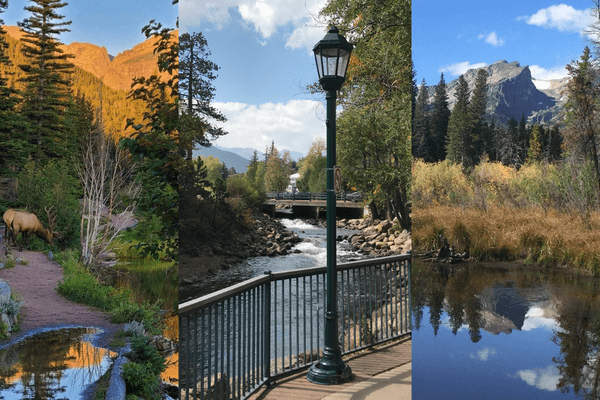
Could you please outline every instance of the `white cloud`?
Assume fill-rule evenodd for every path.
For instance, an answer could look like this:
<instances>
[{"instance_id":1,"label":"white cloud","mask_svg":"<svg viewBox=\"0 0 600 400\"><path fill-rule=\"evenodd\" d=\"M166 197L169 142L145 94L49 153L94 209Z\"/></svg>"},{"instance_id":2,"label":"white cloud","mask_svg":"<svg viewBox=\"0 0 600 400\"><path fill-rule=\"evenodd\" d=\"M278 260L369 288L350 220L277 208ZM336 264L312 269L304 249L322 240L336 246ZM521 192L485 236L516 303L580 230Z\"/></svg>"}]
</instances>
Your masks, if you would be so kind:
<instances>
[{"instance_id":1,"label":"white cloud","mask_svg":"<svg viewBox=\"0 0 600 400\"><path fill-rule=\"evenodd\" d=\"M531 16L522 16L517 18L517 20L524 20L527 24L534 25L550 29L555 29L562 31L578 32L583 33L593 21L589 10L577 10L571 6L563 4L553 5L544 9L541 9Z\"/></svg>"},{"instance_id":2,"label":"white cloud","mask_svg":"<svg viewBox=\"0 0 600 400\"><path fill-rule=\"evenodd\" d=\"M544 309L537 307L531 307L527 313L521 330L523 331L527 331L539 328L554 329L559 328L558 324L554 319L544 316L545 314Z\"/></svg>"},{"instance_id":3,"label":"white cloud","mask_svg":"<svg viewBox=\"0 0 600 400\"><path fill-rule=\"evenodd\" d=\"M531 72L532 77L536 79L546 80L555 79L560 79L568 76L567 70L566 70L565 66L556 66L549 69L544 68L537 65L530 65L529 68Z\"/></svg>"},{"instance_id":4,"label":"white cloud","mask_svg":"<svg viewBox=\"0 0 600 400\"><path fill-rule=\"evenodd\" d=\"M477 355L470 353L470 358L473 359L477 358L481 360L482 361L487 361L489 357L496 354L496 350L490 347L486 347L482 349L478 351L477 350Z\"/></svg>"},{"instance_id":5,"label":"white cloud","mask_svg":"<svg viewBox=\"0 0 600 400\"><path fill-rule=\"evenodd\" d=\"M230 8L238 9L244 23L254 28L264 40L271 37L290 23L292 30L285 45L293 49L305 47L311 50L315 43L324 36L326 27L318 26L314 18L326 4L326 0L285 1L279 0L214 0L206 2L198 0L181 0L179 8L180 22L183 32L190 26L196 26L203 22L213 23L218 29L222 29L231 19Z\"/></svg>"},{"instance_id":6,"label":"white cloud","mask_svg":"<svg viewBox=\"0 0 600 400\"><path fill-rule=\"evenodd\" d=\"M550 365L543 369L541 368L537 368L517 371L517 375L530 386L533 386L541 390L552 391L558 390L556 386L559 382L560 374L557 367L553 365Z\"/></svg>"},{"instance_id":7,"label":"white cloud","mask_svg":"<svg viewBox=\"0 0 600 400\"><path fill-rule=\"evenodd\" d=\"M466 62L461 62L445 66L439 69L438 72L443 73L447 72L452 76L458 76L465 73L468 69L475 69L483 67L487 65L487 63L478 63L472 64L468 61L464 61Z\"/></svg>"},{"instance_id":8,"label":"white cloud","mask_svg":"<svg viewBox=\"0 0 600 400\"><path fill-rule=\"evenodd\" d=\"M228 118L228 122L217 124L224 127L228 134L218 139L215 144L226 147L249 147L262 151L274 141L277 148L281 151L285 150L296 151L307 154L311 144L317 137L326 137L326 128L323 120L324 108L321 102L310 100L291 100L285 104L281 103L265 103L258 106L232 102L212 104Z\"/></svg>"},{"instance_id":9,"label":"white cloud","mask_svg":"<svg viewBox=\"0 0 600 400\"><path fill-rule=\"evenodd\" d=\"M196 26L203 22L209 22L216 25L217 29L222 29L229 21L231 17L229 9L237 6L238 0L211 0L207 1L191 0L181 0L179 3L179 18L182 31L186 31L185 27L190 26Z\"/></svg>"},{"instance_id":10,"label":"white cloud","mask_svg":"<svg viewBox=\"0 0 600 400\"><path fill-rule=\"evenodd\" d=\"M497 47L501 46L505 43L504 39L500 38L498 38L497 34L494 32L489 33L487 36L481 33L478 37L480 40L485 38L485 42L492 45Z\"/></svg>"}]
</instances>

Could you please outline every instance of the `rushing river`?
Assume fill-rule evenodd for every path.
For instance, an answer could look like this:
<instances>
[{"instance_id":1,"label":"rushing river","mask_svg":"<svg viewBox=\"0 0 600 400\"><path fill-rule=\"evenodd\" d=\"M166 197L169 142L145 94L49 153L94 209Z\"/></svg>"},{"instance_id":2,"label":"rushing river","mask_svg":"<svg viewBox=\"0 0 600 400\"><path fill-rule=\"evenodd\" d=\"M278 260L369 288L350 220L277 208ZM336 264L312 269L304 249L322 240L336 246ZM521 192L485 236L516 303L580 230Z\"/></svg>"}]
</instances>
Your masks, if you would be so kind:
<instances>
[{"instance_id":1,"label":"rushing river","mask_svg":"<svg viewBox=\"0 0 600 400\"><path fill-rule=\"evenodd\" d=\"M195 297L202 296L262 274L266 271L274 272L314 267L326 266L326 228L308 223L300 219L281 219L280 221L286 228L295 232L306 241L295 244L291 252L299 249L300 253L291 253L285 256L267 257L268 256L250 258L227 270L221 270L213 276L203 280L202 284L195 293ZM337 263L364 258L363 256L355 252L350 244L346 240L337 243ZM337 236L350 236L358 231L337 228Z\"/></svg>"},{"instance_id":2,"label":"rushing river","mask_svg":"<svg viewBox=\"0 0 600 400\"><path fill-rule=\"evenodd\" d=\"M413 266L412 396L413 400L424 399L600 399L600 280L580 275L573 271L539 269L505 264L486 266L468 264L457 266L429 264L418 264Z\"/></svg>"}]
</instances>

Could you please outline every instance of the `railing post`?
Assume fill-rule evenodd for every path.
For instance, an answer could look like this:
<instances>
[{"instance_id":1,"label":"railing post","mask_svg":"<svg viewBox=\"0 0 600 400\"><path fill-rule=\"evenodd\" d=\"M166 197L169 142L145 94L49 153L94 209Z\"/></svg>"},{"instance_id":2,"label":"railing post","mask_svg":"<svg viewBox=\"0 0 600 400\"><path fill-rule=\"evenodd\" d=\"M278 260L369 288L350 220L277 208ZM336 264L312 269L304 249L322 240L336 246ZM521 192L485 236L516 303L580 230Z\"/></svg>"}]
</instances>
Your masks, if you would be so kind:
<instances>
[{"instance_id":1,"label":"railing post","mask_svg":"<svg viewBox=\"0 0 600 400\"><path fill-rule=\"evenodd\" d=\"M271 271L264 271L264 275L268 275L270 280L265 283L265 287L264 294L265 298L263 302L264 304L264 318L263 322L264 324L263 329L264 335L263 339L264 357L264 374L267 382L270 382L271 373L270 369L271 357L271 291L271 281L272 283Z\"/></svg>"},{"instance_id":2,"label":"railing post","mask_svg":"<svg viewBox=\"0 0 600 400\"><path fill-rule=\"evenodd\" d=\"M409 319L408 328L411 332L412 330L412 279L411 274L412 264L412 253L410 249L407 253L411 256L411 258L407 260L408 266L407 278L408 284L407 283L408 297L408 315Z\"/></svg>"}]
</instances>

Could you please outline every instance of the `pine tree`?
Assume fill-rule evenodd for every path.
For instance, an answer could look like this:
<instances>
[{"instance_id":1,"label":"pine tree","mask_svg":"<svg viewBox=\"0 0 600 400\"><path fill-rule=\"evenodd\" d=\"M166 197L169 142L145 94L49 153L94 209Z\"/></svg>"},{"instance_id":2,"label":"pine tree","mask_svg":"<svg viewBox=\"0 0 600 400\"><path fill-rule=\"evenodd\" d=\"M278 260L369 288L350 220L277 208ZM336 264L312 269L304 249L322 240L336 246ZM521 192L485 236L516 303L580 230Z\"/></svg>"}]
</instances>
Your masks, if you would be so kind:
<instances>
[{"instance_id":1,"label":"pine tree","mask_svg":"<svg viewBox=\"0 0 600 400\"><path fill-rule=\"evenodd\" d=\"M529 136L527 132L526 123L524 113L522 113L522 116L518 126L518 131L516 139L517 153L518 158L516 162L517 166L524 164L527 158L528 148L528 142Z\"/></svg>"},{"instance_id":2,"label":"pine tree","mask_svg":"<svg viewBox=\"0 0 600 400\"><path fill-rule=\"evenodd\" d=\"M565 105L567 116L567 129L565 133L565 143L568 151L574 156L581 156L592 163L597 183L599 194L600 192L600 130L598 126L598 100L600 92L595 83L598 77L598 72L592 67L590 49L586 46L580 60L566 66L571 79L567 86L568 99Z\"/></svg>"},{"instance_id":3,"label":"pine tree","mask_svg":"<svg viewBox=\"0 0 600 400\"><path fill-rule=\"evenodd\" d=\"M562 159L562 146L563 140L558 125L554 125L551 129L548 129L547 140L545 150L546 158L550 162Z\"/></svg>"},{"instance_id":4,"label":"pine tree","mask_svg":"<svg viewBox=\"0 0 600 400\"><path fill-rule=\"evenodd\" d=\"M413 130L412 139L412 153L414 157L423 159L428 162L434 161L431 146L432 148L429 116L427 111L428 103L428 95L425 80L423 78L416 100L412 129Z\"/></svg>"},{"instance_id":5,"label":"pine tree","mask_svg":"<svg viewBox=\"0 0 600 400\"><path fill-rule=\"evenodd\" d=\"M472 124L471 116L469 110L469 97L468 84L463 75L459 76L455 94L456 100L455 104L450 116L448 127L447 158L454 163L461 163L464 167L471 166L471 161L468 155L468 150L470 146L470 135Z\"/></svg>"},{"instance_id":6,"label":"pine tree","mask_svg":"<svg viewBox=\"0 0 600 400\"><path fill-rule=\"evenodd\" d=\"M0 19L0 175L13 175L16 170L23 167L30 149L27 139L27 134L29 127L22 114L14 112L19 101L18 92L14 87L10 86L8 77L13 74L8 70L12 65L8 55L9 45L7 41L7 34L3 27L4 21ZM8 5L7 0L0 0L0 13L4 12Z\"/></svg>"},{"instance_id":7,"label":"pine tree","mask_svg":"<svg viewBox=\"0 0 600 400\"><path fill-rule=\"evenodd\" d=\"M540 126L534 125L532 129L530 138L527 158L527 162L532 163L540 161L542 157L542 148Z\"/></svg>"},{"instance_id":8,"label":"pine tree","mask_svg":"<svg viewBox=\"0 0 600 400\"><path fill-rule=\"evenodd\" d=\"M59 22L65 18L56 12L68 4L58 0L30 0L35 4L24 8L33 15L17 24L24 32L22 51L28 62L18 66L25 72L25 76L20 79L26 86L22 111L33 124L33 134L30 141L37 148L33 158L61 157L66 144L67 139L64 134L64 123L63 118L65 109L68 104L70 93L70 79L73 69L73 65L67 61L73 55L67 54L60 48L62 44L58 37L61 33L70 31L64 27L70 25L71 21Z\"/></svg>"},{"instance_id":9,"label":"pine tree","mask_svg":"<svg viewBox=\"0 0 600 400\"><path fill-rule=\"evenodd\" d=\"M520 164L517 144L518 128L518 124L516 120L512 118L509 118L506 130L502 129L499 131L497 143L499 151L499 160L505 165L516 165Z\"/></svg>"},{"instance_id":10,"label":"pine tree","mask_svg":"<svg viewBox=\"0 0 600 400\"><path fill-rule=\"evenodd\" d=\"M181 132L187 160L191 159L192 149L196 143L202 146L210 146L209 139L214 139L227 133L221 128L209 122L210 119L224 123L227 119L222 113L211 105L214 95L215 89L212 85L212 81L216 78L215 72L219 69L217 65L208 59L211 53L208 49L208 44L202 33L184 33L179 36L179 92L181 103L185 106L182 120L186 122L186 129Z\"/></svg>"},{"instance_id":11,"label":"pine tree","mask_svg":"<svg viewBox=\"0 0 600 400\"><path fill-rule=\"evenodd\" d=\"M485 69L479 69L477 73L475 87L472 97L470 101L469 110L472 126L470 134L470 144L467 150L468 164L475 165L479 163L480 157L485 152L485 144L488 128L487 123L485 123L484 118L487 102L487 80L488 74Z\"/></svg>"},{"instance_id":12,"label":"pine tree","mask_svg":"<svg viewBox=\"0 0 600 400\"><path fill-rule=\"evenodd\" d=\"M450 111L448 107L448 96L446 92L446 85L443 73L442 73L438 84L435 89L433 105L433 110L431 116L431 137L433 161L438 161L446 159L446 142Z\"/></svg>"}]
</instances>

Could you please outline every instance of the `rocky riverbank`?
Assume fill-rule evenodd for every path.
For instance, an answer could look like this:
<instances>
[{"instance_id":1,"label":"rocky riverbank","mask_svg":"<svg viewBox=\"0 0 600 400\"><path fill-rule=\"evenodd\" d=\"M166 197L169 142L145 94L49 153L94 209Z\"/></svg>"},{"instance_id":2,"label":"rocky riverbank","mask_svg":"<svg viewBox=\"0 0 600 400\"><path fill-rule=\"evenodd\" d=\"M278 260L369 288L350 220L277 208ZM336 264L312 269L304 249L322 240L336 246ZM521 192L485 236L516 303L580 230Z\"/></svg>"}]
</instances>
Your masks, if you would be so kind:
<instances>
[{"instance_id":1,"label":"rocky riverbank","mask_svg":"<svg viewBox=\"0 0 600 400\"><path fill-rule=\"evenodd\" d=\"M180 254L179 279L180 286L190 285L200 279L205 274L213 274L220 269L228 269L247 258L263 256L274 257L291 253L293 245L302 241L297 234L289 230L276 219L272 218L267 214L257 213L253 215L253 228L243 232L235 229L225 238L216 238L211 242L197 243Z\"/></svg>"},{"instance_id":2,"label":"rocky riverbank","mask_svg":"<svg viewBox=\"0 0 600 400\"><path fill-rule=\"evenodd\" d=\"M391 221L387 220L373 220L369 218L363 219L344 219L337 222L337 227L354 230L360 230L361 232L346 238L353 246L354 250L371 257L382 257L400 254L404 254L411 250L412 246L411 234L407 230L399 231L398 229L397 218Z\"/></svg>"},{"instance_id":3,"label":"rocky riverbank","mask_svg":"<svg viewBox=\"0 0 600 400\"><path fill-rule=\"evenodd\" d=\"M303 241L297 234L289 230L276 219L272 218L267 214L258 213L253 215L253 227L245 231L235 229L225 238L216 238L211 242L196 243L185 251L180 252L179 261L179 275L180 301L185 301L194 285L203 280L206 275L213 275L222 269L226 270L246 259L252 257L267 256L273 257L301 251L291 249L296 244ZM360 230L360 233L347 237L338 237L338 240L348 240L356 251L369 257L382 257L407 253L411 248L411 234L407 231L398 232L396 220L373 220L369 218L362 219L344 219L337 221L337 227L353 230ZM308 223L326 226L325 221L307 220Z\"/></svg>"}]
</instances>

